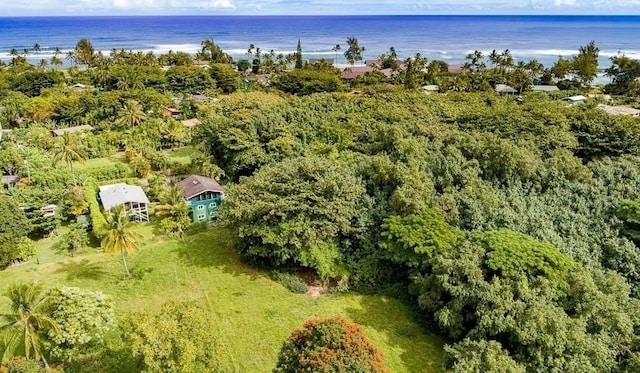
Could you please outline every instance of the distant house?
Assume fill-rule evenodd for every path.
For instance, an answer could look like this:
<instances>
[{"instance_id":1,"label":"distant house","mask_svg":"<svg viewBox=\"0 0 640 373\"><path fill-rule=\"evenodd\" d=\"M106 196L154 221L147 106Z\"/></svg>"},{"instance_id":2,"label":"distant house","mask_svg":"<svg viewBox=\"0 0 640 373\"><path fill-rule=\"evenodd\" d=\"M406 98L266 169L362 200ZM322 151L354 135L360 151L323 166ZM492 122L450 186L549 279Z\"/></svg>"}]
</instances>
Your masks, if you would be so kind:
<instances>
[{"instance_id":1,"label":"distant house","mask_svg":"<svg viewBox=\"0 0 640 373\"><path fill-rule=\"evenodd\" d=\"M42 214L43 217L51 217L55 216L58 206L54 204L48 204L50 205L43 206L40 210Z\"/></svg>"},{"instance_id":2,"label":"distant house","mask_svg":"<svg viewBox=\"0 0 640 373\"><path fill-rule=\"evenodd\" d=\"M191 118L193 119L184 120L180 122L186 127L189 128L191 128L201 124L201 122L200 120L196 118Z\"/></svg>"},{"instance_id":3,"label":"distant house","mask_svg":"<svg viewBox=\"0 0 640 373\"><path fill-rule=\"evenodd\" d=\"M77 83L70 87L75 91L80 92L91 89L91 88L83 84Z\"/></svg>"},{"instance_id":4,"label":"distant house","mask_svg":"<svg viewBox=\"0 0 640 373\"><path fill-rule=\"evenodd\" d=\"M73 134L73 133L88 132L95 130L92 126L88 125L79 125L81 126L76 126L52 130L53 135L56 136L61 136L66 133Z\"/></svg>"},{"instance_id":5,"label":"distant house","mask_svg":"<svg viewBox=\"0 0 640 373\"><path fill-rule=\"evenodd\" d=\"M557 86L553 85L533 85L532 87L532 91L537 92L552 92L559 91L559 89Z\"/></svg>"},{"instance_id":6,"label":"distant house","mask_svg":"<svg viewBox=\"0 0 640 373\"><path fill-rule=\"evenodd\" d=\"M141 187L122 183L118 184L100 186L99 191L100 200L105 211L109 211L116 206L124 205L126 210L133 220L138 221L149 221L149 215L148 210L149 200Z\"/></svg>"},{"instance_id":7,"label":"distant house","mask_svg":"<svg viewBox=\"0 0 640 373\"><path fill-rule=\"evenodd\" d=\"M334 64L334 59L332 58L322 58L320 59L309 59L308 62L311 65L315 64L324 63L330 66L333 66Z\"/></svg>"},{"instance_id":8,"label":"distant house","mask_svg":"<svg viewBox=\"0 0 640 373\"><path fill-rule=\"evenodd\" d=\"M389 78L393 76L393 72L391 68L385 69L380 69L375 66L354 66L347 68L345 68L340 77L344 80L349 81L359 77L361 77L368 73L371 73L376 71L382 73L385 77Z\"/></svg>"},{"instance_id":9,"label":"distant house","mask_svg":"<svg viewBox=\"0 0 640 373\"><path fill-rule=\"evenodd\" d=\"M437 85L426 85L422 86L423 91L428 94L435 93L439 92L439 86Z\"/></svg>"},{"instance_id":10,"label":"distant house","mask_svg":"<svg viewBox=\"0 0 640 373\"><path fill-rule=\"evenodd\" d=\"M505 84L496 84L495 86L495 90L497 93L504 94L517 94L518 92L517 90L512 87Z\"/></svg>"},{"instance_id":11,"label":"distant house","mask_svg":"<svg viewBox=\"0 0 640 373\"><path fill-rule=\"evenodd\" d=\"M574 105L583 103L588 99L584 96L580 95L575 95L577 96L572 96L564 98L562 100L567 102L572 105Z\"/></svg>"},{"instance_id":12,"label":"distant house","mask_svg":"<svg viewBox=\"0 0 640 373\"><path fill-rule=\"evenodd\" d=\"M640 117L640 110L633 108L625 106L616 106L600 104L597 107L597 108L604 111L609 114L614 116L619 115L624 115L629 116Z\"/></svg>"},{"instance_id":13,"label":"distant house","mask_svg":"<svg viewBox=\"0 0 640 373\"><path fill-rule=\"evenodd\" d=\"M181 111L178 109L170 107L163 107L162 112L163 115L167 117L173 118L177 118L177 116L181 114Z\"/></svg>"},{"instance_id":14,"label":"distant house","mask_svg":"<svg viewBox=\"0 0 640 373\"><path fill-rule=\"evenodd\" d=\"M178 187L183 190L183 197L190 207L193 222L203 222L215 220L222 203L224 192L224 187L218 184L214 179L198 175L192 175L178 183Z\"/></svg>"},{"instance_id":15,"label":"distant house","mask_svg":"<svg viewBox=\"0 0 640 373\"><path fill-rule=\"evenodd\" d=\"M449 64L447 65L448 73L460 73L464 72L464 64Z\"/></svg>"}]
</instances>

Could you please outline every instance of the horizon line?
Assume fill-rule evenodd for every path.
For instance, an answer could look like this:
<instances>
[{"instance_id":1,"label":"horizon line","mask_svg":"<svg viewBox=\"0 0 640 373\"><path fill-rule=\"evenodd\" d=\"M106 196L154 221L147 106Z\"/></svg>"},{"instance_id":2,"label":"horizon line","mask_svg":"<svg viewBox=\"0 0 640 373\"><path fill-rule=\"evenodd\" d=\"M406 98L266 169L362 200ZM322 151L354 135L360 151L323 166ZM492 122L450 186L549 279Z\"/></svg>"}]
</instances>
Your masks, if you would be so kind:
<instances>
[{"instance_id":1,"label":"horizon line","mask_svg":"<svg viewBox=\"0 0 640 373\"><path fill-rule=\"evenodd\" d=\"M432 13L430 14L74 14L64 15L60 14L54 15L6 15L0 16L0 19L5 18L82 18L99 17L103 18L144 17L266 17L350 17L453 17L554 17L588 17L592 18L597 17L640 17L640 13L636 14L621 14L617 13L605 14L566 14L562 13L554 14L521 13L505 14L489 14L455 13L450 14L440 13Z\"/></svg>"}]
</instances>

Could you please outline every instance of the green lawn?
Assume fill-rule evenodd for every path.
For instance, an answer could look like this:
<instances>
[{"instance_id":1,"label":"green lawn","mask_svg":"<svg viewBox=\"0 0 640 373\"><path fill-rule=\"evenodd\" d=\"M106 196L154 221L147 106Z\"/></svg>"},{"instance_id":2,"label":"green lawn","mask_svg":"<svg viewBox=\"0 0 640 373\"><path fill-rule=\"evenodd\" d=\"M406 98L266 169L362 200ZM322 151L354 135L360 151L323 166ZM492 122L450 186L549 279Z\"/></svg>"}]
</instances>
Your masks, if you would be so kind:
<instances>
[{"instance_id":1,"label":"green lawn","mask_svg":"<svg viewBox=\"0 0 640 373\"><path fill-rule=\"evenodd\" d=\"M88 159L84 162L74 162L73 169L80 170L85 170L105 166L109 166L115 163L121 163L126 165L127 163L124 152L118 152L113 155L108 157ZM170 149L162 151L169 159L170 161L177 162L183 165L189 164L193 155L193 149L189 147L182 147L180 148Z\"/></svg>"},{"instance_id":2,"label":"green lawn","mask_svg":"<svg viewBox=\"0 0 640 373\"><path fill-rule=\"evenodd\" d=\"M186 238L183 242L162 239L154 235L150 225L137 228L145 236L142 250L128 259L134 273L144 273L141 279L122 281L122 266L118 255L109 255L90 249L74 258L52 252L51 247L54 239L41 240L37 257L27 263L7 269L0 278L0 291L4 291L11 282L37 280L49 287L60 285L76 286L101 291L114 296L118 315L123 318L132 311L157 311L160 305L169 300L193 300L201 302L215 315L221 360L229 372L269 372L275 365L282 342L308 318L313 316L328 317L341 315L363 325L368 336L384 351L387 364L391 372L440 372L443 360L442 341L438 336L427 334L421 326L415 323L408 308L398 301L387 297L352 294L324 294L316 300L292 293L260 272L242 263L234 249L232 239L226 230L217 228Z\"/></svg>"},{"instance_id":3,"label":"green lawn","mask_svg":"<svg viewBox=\"0 0 640 373\"><path fill-rule=\"evenodd\" d=\"M123 152L119 152L109 157L97 158L89 159L82 163L74 162L73 168L79 170L83 170L101 167L105 166L109 166L115 163L127 164L127 162Z\"/></svg>"},{"instance_id":4,"label":"green lawn","mask_svg":"<svg viewBox=\"0 0 640 373\"><path fill-rule=\"evenodd\" d=\"M162 152L168 157L171 161L181 163L179 164L185 165L189 164L193 155L193 149L188 147L184 147L180 148L173 149L167 150Z\"/></svg>"}]
</instances>

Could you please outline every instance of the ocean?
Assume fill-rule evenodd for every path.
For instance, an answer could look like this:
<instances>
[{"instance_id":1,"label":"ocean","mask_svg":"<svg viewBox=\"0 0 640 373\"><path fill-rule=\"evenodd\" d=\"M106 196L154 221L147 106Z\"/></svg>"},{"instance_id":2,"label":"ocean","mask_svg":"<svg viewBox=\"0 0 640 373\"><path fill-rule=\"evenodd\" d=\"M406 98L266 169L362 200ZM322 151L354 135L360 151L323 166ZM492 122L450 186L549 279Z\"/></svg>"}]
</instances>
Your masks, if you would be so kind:
<instances>
[{"instance_id":1,"label":"ocean","mask_svg":"<svg viewBox=\"0 0 640 373\"><path fill-rule=\"evenodd\" d=\"M21 52L37 43L43 48L39 53L31 51L28 57L33 62L51 57L57 46L65 52L73 48L78 40L84 37L89 38L96 49L108 54L113 48L164 53L170 50L194 53L199 49L202 40L211 38L235 59L246 58L249 44L253 44L264 52L289 53L295 51L297 40L301 41L304 58L335 58L334 45L340 44L344 51L347 37L356 37L365 48L364 59L373 59L393 46L402 59L418 52L430 60L436 59L454 63L463 62L465 55L474 50L480 50L487 54L493 49L500 50L509 49L517 60L536 59L549 67L559 56L570 56L593 39L600 49L600 66L609 66L609 57L621 54L640 59L640 16L262 16L159 16L133 17L58 17L0 18L0 60L10 59L9 51L14 48ZM338 63L344 63L344 57L338 52Z\"/></svg>"}]
</instances>

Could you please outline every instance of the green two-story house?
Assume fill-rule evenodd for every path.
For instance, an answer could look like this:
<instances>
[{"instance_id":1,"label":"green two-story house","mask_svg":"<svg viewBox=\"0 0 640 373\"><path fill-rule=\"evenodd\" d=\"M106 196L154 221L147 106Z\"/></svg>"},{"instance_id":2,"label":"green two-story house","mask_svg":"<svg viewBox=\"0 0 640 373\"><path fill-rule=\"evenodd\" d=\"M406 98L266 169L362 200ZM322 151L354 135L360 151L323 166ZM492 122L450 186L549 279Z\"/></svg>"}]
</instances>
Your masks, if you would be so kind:
<instances>
[{"instance_id":1,"label":"green two-story house","mask_svg":"<svg viewBox=\"0 0 640 373\"><path fill-rule=\"evenodd\" d=\"M177 184L182 189L184 198L190 206L192 222L207 222L215 220L221 206L224 193L224 187L218 184L214 179L198 175L191 175Z\"/></svg>"}]
</instances>

